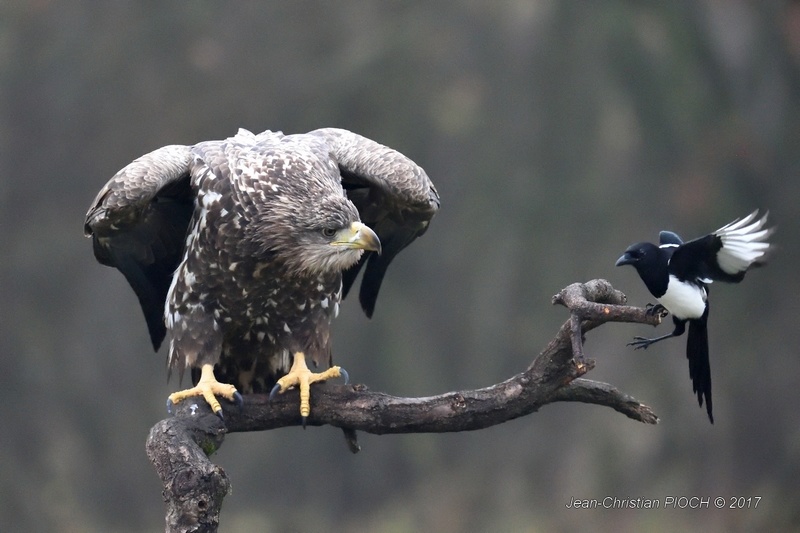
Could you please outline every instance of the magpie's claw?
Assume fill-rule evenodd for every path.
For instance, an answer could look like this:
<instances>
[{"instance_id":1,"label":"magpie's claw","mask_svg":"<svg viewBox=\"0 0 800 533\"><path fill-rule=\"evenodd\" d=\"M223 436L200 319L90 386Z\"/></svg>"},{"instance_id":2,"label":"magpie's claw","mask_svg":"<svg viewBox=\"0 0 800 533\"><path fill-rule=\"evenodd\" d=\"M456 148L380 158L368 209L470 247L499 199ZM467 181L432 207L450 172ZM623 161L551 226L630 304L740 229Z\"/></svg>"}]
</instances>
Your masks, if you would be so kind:
<instances>
[{"instance_id":1,"label":"magpie's claw","mask_svg":"<svg viewBox=\"0 0 800 533\"><path fill-rule=\"evenodd\" d=\"M646 337L635 336L633 341L627 343L627 346L634 346L634 349L647 349L654 342L653 339L645 338Z\"/></svg>"},{"instance_id":2,"label":"magpie's claw","mask_svg":"<svg viewBox=\"0 0 800 533\"><path fill-rule=\"evenodd\" d=\"M661 304L654 304L648 303L646 306L646 314L652 316L656 315L667 316L668 312L665 307Z\"/></svg>"}]
</instances>

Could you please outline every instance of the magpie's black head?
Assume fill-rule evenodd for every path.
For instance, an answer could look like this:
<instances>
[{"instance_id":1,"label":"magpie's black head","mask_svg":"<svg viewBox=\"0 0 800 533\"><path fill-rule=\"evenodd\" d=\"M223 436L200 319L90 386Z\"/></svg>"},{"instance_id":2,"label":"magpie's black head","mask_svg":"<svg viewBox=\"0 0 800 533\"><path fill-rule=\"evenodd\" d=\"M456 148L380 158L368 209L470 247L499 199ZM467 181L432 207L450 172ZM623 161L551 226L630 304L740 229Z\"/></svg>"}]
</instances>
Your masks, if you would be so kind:
<instances>
[{"instance_id":1,"label":"magpie's black head","mask_svg":"<svg viewBox=\"0 0 800 533\"><path fill-rule=\"evenodd\" d=\"M634 244L628 247L624 254L616 261L615 266L630 265L634 266L638 270L643 267L647 267L657 261L659 256L659 249L655 244L643 242Z\"/></svg>"}]
</instances>

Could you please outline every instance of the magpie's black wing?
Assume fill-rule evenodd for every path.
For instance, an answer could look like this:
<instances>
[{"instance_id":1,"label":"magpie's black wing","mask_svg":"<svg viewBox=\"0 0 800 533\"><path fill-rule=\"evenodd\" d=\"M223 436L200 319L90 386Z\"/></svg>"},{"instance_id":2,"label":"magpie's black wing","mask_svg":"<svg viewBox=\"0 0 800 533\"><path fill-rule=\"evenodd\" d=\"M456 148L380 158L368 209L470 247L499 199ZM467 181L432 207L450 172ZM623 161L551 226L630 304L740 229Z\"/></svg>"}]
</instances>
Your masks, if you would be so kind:
<instances>
[{"instance_id":1,"label":"magpie's black wing","mask_svg":"<svg viewBox=\"0 0 800 533\"><path fill-rule=\"evenodd\" d=\"M324 128L309 133L324 138L338 164L344 188L348 197L358 209L362 221L376 232L381 242L382 253L366 252L357 264L344 273L343 289L346 296L362 267L366 265L359 294L360 303L367 316L372 316L382 280L390 263L399 252L424 233L440 204L438 193L423 169L401 153L349 131L335 128Z\"/></svg>"},{"instance_id":2,"label":"magpie's black wing","mask_svg":"<svg viewBox=\"0 0 800 533\"><path fill-rule=\"evenodd\" d=\"M182 257L186 234L193 210L194 196L190 187L190 147L174 145L158 149L137 159L119 171L99 192L86 216L84 230L86 236L92 238L95 257L102 264L117 268L122 272L136 294L143 310L154 349L158 349L166 333L163 315L165 302L173 274Z\"/></svg>"},{"instance_id":3,"label":"magpie's black wing","mask_svg":"<svg viewBox=\"0 0 800 533\"><path fill-rule=\"evenodd\" d=\"M669 272L682 280L715 280L735 283L741 281L749 268L762 262L769 245L766 241L773 229L762 229L766 223L768 214L756 220L759 212L755 211L743 219L732 222L710 234L680 245L674 252L669 263Z\"/></svg>"}]
</instances>

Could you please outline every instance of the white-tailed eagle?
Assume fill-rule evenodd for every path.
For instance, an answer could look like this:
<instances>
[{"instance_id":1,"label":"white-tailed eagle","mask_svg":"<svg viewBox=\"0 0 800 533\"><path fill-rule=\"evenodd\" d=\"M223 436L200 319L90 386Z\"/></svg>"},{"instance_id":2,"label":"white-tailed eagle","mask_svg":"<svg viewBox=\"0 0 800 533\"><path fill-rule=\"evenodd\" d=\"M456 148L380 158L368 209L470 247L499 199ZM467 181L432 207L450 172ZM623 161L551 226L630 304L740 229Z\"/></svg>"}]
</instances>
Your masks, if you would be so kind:
<instances>
[{"instance_id":1,"label":"white-tailed eagle","mask_svg":"<svg viewBox=\"0 0 800 533\"><path fill-rule=\"evenodd\" d=\"M295 136L267 131L257 135L243 129L229 139L203 142L193 146L169 145L140 157L119 171L100 191L86 215L84 230L93 240L94 255L100 263L118 268L130 283L142 307L154 349L170 334L168 369L192 369L194 388L171 394L168 404L201 394L219 415L222 409L214 394L241 402L240 393L262 393L300 387L302 420L309 415L309 383L340 375L340 367L331 367L330 322L362 267L364 271L359 297L364 312L371 317L386 268L400 251L425 232L439 205L439 195L423 169L399 152L343 129L326 128ZM304 359L328 369L318 374L309 372Z\"/></svg>"}]
</instances>

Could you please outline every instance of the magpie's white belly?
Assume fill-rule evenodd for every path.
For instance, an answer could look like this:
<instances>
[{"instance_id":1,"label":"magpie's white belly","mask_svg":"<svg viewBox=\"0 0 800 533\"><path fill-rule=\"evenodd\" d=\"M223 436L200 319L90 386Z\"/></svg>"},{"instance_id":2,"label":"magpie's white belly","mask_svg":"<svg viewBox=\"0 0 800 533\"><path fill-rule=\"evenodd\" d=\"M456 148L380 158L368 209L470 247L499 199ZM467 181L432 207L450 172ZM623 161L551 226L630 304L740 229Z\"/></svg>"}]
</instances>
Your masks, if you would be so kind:
<instances>
[{"instance_id":1,"label":"magpie's white belly","mask_svg":"<svg viewBox=\"0 0 800 533\"><path fill-rule=\"evenodd\" d=\"M674 316L681 319L700 318L704 313L706 304L707 294L704 288L692 284L682 283L675 276L670 275L669 281L666 293L657 300Z\"/></svg>"}]
</instances>

